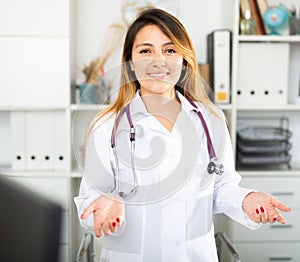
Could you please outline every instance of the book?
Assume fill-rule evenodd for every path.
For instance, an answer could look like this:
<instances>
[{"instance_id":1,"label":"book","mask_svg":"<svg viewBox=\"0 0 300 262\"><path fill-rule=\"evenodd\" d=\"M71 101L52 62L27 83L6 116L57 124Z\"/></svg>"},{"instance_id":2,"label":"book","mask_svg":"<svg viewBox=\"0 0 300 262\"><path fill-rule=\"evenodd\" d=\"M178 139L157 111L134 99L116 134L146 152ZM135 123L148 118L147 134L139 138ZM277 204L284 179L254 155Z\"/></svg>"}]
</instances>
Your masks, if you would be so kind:
<instances>
[{"instance_id":1,"label":"book","mask_svg":"<svg viewBox=\"0 0 300 262\"><path fill-rule=\"evenodd\" d=\"M256 35L264 35L265 33L264 23L257 5L256 0L240 0L240 10L242 18L245 18L245 15L247 10L250 10L252 21L253 19L254 24L253 33Z\"/></svg>"},{"instance_id":2,"label":"book","mask_svg":"<svg viewBox=\"0 0 300 262\"><path fill-rule=\"evenodd\" d=\"M250 5L249 0L240 0L240 7L241 17L244 18L246 11L246 10L250 10Z\"/></svg>"},{"instance_id":3,"label":"book","mask_svg":"<svg viewBox=\"0 0 300 262\"><path fill-rule=\"evenodd\" d=\"M270 31L267 25L264 21L264 15L269 6L267 0L256 0L256 2L260 15L264 28L265 32L265 34L269 34L269 30Z\"/></svg>"},{"instance_id":4,"label":"book","mask_svg":"<svg viewBox=\"0 0 300 262\"><path fill-rule=\"evenodd\" d=\"M256 0L249 0L249 1L251 16L253 18L254 24L254 34L257 35L264 35L265 33L263 18L262 18L259 10L258 7Z\"/></svg>"}]
</instances>

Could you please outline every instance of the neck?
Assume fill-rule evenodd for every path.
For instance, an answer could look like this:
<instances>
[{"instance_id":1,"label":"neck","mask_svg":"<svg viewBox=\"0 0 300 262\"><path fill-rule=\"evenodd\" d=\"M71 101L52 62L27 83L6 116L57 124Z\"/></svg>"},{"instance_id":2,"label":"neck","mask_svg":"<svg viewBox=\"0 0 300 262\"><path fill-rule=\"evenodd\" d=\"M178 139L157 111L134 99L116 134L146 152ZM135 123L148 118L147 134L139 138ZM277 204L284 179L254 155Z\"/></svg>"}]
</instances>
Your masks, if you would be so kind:
<instances>
[{"instance_id":1,"label":"neck","mask_svg":"<svg viewBox=\"0 0 300 262\"><path fill-rule=\"evenodd\" d=\"M171 131L179 113L181 109L181 105L180 101L177 97L174 91L174 97L171 99L165 96L157 95L141 95L141 97L143 101L148 112L154 116L170 131Z\"/></svg>"}]
</instances>

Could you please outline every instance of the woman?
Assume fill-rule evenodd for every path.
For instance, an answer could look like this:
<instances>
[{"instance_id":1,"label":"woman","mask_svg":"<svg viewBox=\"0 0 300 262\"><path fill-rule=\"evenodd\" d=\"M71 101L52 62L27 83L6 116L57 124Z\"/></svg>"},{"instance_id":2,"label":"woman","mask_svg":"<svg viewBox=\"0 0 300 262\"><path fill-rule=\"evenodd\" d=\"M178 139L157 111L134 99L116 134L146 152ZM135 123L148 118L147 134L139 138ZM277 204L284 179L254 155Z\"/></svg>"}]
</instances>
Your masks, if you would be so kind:
<instances>
[{"instance_id":1,"label":"woman","mask_svg":"<svg viewBox=\"0 0 300 262\"><path fill-rule=\"evenodd\" d=\"M140 13L128 30L123 47L121 85L117 99L110 107L98 114L89 130L86 152L86 162L79 195L75 199L82 226L93 230L97 237L105 234L100 261L217 261L217 257L212 218L214 213L224 213L240 223L252 229L256 229L263 223L285 222L284 218L277 210L288 212L289 208L270 195L262 192L256 192L239 186L240 176L235 172L230 140L222 112L211 103L198 76L195 52L191 41L185 29L175 17L159 9L146 9ZM218 163L216 156L220 159Z\"/></svg>"}]
</instances>

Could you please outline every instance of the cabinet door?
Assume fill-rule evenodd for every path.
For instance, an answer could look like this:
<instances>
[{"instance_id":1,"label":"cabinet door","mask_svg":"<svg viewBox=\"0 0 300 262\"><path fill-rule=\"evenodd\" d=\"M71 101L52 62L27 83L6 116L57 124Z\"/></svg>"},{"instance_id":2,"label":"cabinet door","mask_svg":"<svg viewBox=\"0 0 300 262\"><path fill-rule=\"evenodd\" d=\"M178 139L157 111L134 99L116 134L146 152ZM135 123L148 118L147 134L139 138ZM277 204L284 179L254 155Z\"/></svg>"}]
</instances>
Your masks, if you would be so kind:
<instances>
[{"instance_id":1,"label":"cabinet door","mask_svg":"<svg viewBox=\"0 0 300 262\"><path fill-rule=\"evenodd\" d=\"M29 36L40 35L69 36L69 0L8 0L0 0L0 35L8 36L25 35Z\"/></svg>"},{"instance_id":2,"label":"cabinet door","mask_svg":"<svg viewBox=\"0 0 300 262\"><path fill-rule=\"evenodd\" d=\"M255 189L262 191L267 192L273 195L281 201L292 208L300 208L300 201L299 203L300 195L300 177L293 177L295 178L289 177L284 178L282 177L278 178L274 177L266 178L248 178L243 177L241 184L242 186Z\"/></svg>"},{"instance_id":3,"label":"cabinet door","mask_svg":"<svg viewBox=\"0 0 300 262\"><path fill-rule=\"evenodd\" d=\"M300 242L284 243L278 242L280 243L239 243L235 244L236 249L240 256L242 262L252 262L256 261L263 262L285 262L287 261L292 262L296 262L300 261L300 254L299 250L300 246Z\"/></svg>"},{"instance_id":4,"label":"cabinet door","mask_svg":"<svg viewBox=\"0 0 300 262\"><path fill-rule=\"evenodd\" d=\"M32 107L37 106L66 106L69 104L70 90L69 39L65 38L19 37L0 37L0 90L1 94L0 99L0 106Z\"/></svg>"},{"instance_id":5,"label":"cabinet door","mask_svg":"<svg viewBox=\"0 0 300 262\"><path fill-rule=\"evenodd\" d=\"M286 217L287 223L285 224L276 223L272 224L265 224L260 228L256 230L250 230L243 226L235 222L232 222L232 229L230 233L230 236L233 241L289 241L291 240L296 241L300 241L300 234L299 215L300 209L293 209L292 212L284 214L285 219Z\"/></svg>"}]
</instances>

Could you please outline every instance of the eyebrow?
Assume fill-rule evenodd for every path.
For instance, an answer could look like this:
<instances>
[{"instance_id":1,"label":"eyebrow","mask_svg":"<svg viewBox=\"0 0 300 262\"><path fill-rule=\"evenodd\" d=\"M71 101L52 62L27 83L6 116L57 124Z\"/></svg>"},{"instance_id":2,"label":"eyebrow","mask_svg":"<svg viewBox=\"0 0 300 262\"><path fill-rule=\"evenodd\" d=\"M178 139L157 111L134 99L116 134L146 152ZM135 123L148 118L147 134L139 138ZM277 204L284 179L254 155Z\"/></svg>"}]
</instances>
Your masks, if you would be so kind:
<instances>
[{"instance_id":1,"label":"eyebrow","mask_svg":"<svg viewBox=\"0 0 300 262\"><path fill-rule=\"evenodd\" d=\"M137 48L143 46L153 46L153 44L149 43L142 43L135 46L135 48ZM165 43L161 46L174 45L174 43L172 42L168 42L166 43Z\"/></svg>"}]
</instances>

